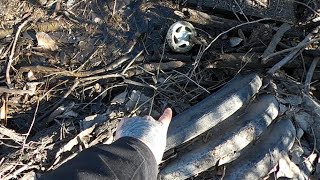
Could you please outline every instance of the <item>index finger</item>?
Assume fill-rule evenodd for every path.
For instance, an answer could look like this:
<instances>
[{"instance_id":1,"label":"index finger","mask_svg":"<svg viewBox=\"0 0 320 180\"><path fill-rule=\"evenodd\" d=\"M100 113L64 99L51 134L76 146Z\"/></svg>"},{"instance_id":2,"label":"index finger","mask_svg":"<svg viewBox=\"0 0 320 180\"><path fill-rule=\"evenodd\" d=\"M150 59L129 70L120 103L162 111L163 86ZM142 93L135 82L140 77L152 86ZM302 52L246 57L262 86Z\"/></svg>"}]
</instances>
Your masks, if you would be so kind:
<instances>
[{"instance_id":1,"label":"index finger","mask_svg":"<svg viewBox=\"0 0 320 180\"><path fill-rule=\"evenodd\" d=\"M167 129L171 121L172 117L172 110L171 108L167 108L161 116L158 121L162 123Z\"/></svg>"}]
</instances>

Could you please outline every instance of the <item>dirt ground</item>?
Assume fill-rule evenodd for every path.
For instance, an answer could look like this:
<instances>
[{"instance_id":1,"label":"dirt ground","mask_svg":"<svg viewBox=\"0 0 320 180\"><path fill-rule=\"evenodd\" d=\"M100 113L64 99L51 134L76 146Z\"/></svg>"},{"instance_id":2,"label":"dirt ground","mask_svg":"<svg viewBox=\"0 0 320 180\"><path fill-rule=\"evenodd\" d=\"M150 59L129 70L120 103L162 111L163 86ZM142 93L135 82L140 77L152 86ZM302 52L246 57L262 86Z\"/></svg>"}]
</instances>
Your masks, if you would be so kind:
<instances>
[{"instance_id":1,"label":"dirt ground","mask_svg":"<svg viewBox=\"0 0 320 180\"><path fill-rule=\"evenodd\" d=\"M291 1L294 17L284 23L282 18L268 17L268 13L257 15L247 14L237 7L233 11L222 7L217 11L205 2L196 4L192 1L143 1L119 0L115 1L91 0L13 0L0 2L0 64L2 74L0 78L1 87L0 128L0 179L29 179L36 173L40 174L58 167L83 149L99 143L110 143L118 123L122 117L151 115L157 118L166 107L172 107L175 115L191 107L218 90L236 75L257 72L270 81L263 85L270 85L262 91L275 95L281 103L282 116L290 116L299 134L289 157L298 168L305 178L320 178L319 147L320 117L305 105L303 95L306 94L320 100L320 82L319 43L320 3L316 1ZM195 26L198 33L195 46L188 53L174 53L166 43L165 38L170 25L179 20L189 21ZM222 176L221 167L214 167L190 179L208 179ZM280 65L276 64L291 54L290 61ZM272 173L281 171L279 164L271 173L270 178L274 178ZM285 172L282 177L290 177ZM187 151L182 149L180 153Z\"/></svg>"}]
</instances>

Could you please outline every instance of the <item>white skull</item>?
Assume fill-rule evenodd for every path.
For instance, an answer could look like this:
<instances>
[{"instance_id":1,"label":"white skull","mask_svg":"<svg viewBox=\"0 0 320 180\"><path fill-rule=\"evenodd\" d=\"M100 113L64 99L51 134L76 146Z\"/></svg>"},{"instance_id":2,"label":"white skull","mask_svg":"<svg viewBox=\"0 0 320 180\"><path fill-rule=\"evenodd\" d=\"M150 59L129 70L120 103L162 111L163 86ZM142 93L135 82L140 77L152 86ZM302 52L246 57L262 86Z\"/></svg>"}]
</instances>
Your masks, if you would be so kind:
<instances>
[{"instance_id":1,"label":"white skull","mask_svg":"<svg viewBox=\"0 0 320 180\"><path fill-rule=\"evenodd\" d=\"M166 39L167 39L168 44L173 51L183 53L187 52L192 49L193 45L194 45L191 40L192 38L196 36L196 32L195 29L191 23L184 21L179 21L173 24L172 24L167 33Z\"/></svg>"}]
</instances>

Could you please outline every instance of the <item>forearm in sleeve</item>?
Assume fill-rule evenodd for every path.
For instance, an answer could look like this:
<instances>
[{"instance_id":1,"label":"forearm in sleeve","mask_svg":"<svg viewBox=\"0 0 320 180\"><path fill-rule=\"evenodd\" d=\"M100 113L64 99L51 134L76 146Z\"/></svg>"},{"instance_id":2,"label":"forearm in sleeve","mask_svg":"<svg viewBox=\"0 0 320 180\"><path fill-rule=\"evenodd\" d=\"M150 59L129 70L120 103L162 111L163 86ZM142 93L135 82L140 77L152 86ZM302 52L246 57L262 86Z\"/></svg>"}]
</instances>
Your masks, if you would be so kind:
<instances>
[{"instance_id":1,"label":"forearm in sleeve","mask_svg":"<svg viewBox=\"0 0 320 180\"><path fill-rule=\"evenodd\" d=\"M116 179L123 180L130 179L149 180L156 179L158 171L156 161L154 156L150 150L145 144L138 140L130 137L123 137L109 145L99 145L91 147L82 151L74 158L68 161L58 168L40 177L40 179L44 179L48 180L53 179L93 179L97 180L108 179Z\"/></svg>"}]
</instances>

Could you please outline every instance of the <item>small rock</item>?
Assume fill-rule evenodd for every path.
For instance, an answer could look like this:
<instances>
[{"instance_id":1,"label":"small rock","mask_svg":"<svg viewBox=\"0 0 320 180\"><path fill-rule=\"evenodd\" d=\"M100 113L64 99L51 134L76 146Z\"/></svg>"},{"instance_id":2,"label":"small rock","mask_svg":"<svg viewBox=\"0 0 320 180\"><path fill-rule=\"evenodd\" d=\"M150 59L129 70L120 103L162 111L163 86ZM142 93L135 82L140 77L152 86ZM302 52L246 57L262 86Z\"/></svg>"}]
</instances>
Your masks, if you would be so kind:
<instances>
[{"instance_id":1,"label":"small rock","mask_svg":"<svg viewBox=\"0 0 320 180\"><path fill-rule=\"evenodd\" d=\"M232 37L229 39L229 43L231 47L235 47L239 45L243 40L242 38L238 37Z\"/></svg>"},{"instance_id":2,"label":"small rock","mask_svg":"<svg viewBox=\"0 0 320 180\"><path fill-rule=\"evenodd\" d=\"M127 95L128 92L126 91L123 92L114 97L111 101L111 105L119 104L120 105L124 103L125 103Z\"/></svg>"}]
</instances>

